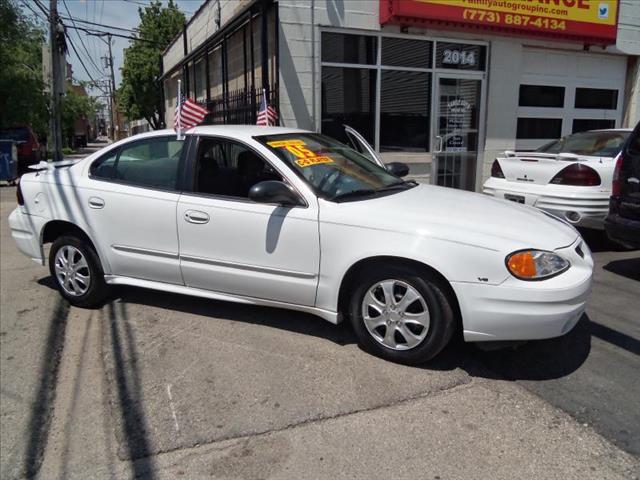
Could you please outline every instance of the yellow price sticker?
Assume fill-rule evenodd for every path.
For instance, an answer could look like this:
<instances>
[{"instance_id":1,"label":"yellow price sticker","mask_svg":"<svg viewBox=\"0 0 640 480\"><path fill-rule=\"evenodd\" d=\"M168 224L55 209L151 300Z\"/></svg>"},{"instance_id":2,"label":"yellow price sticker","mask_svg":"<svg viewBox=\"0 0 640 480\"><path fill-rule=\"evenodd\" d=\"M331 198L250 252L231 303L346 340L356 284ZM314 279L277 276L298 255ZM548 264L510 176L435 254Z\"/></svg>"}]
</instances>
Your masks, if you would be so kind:
<instances>
[{"instance_id":1,"label":"yellow price sticker","mask_svg":"<svg viewBox=\"0 0 640 480\"><path fill-rule=\"evenodd\" d=\"M314 151L307 149L304 141L299 139L290 139L288 140L266 142L270 147L277 148L285 148L290 153L297 157L296 164L301 167L305 167L322 164L333 163L332 159L326 156L318 156Z\"/></svg>"},{"instance_id":2,"label":"yellow price sticker","mask_svg":"<svg viewBox=\"0 0 640 480\"><path fill-rule=\"evenodd\" d=\"M314 157L304 158L296 160L295 163L301 167L307 167L315 165L333 163L333 161L331 158L324 156L316 156Z\"/></svg>"}]
</instances>

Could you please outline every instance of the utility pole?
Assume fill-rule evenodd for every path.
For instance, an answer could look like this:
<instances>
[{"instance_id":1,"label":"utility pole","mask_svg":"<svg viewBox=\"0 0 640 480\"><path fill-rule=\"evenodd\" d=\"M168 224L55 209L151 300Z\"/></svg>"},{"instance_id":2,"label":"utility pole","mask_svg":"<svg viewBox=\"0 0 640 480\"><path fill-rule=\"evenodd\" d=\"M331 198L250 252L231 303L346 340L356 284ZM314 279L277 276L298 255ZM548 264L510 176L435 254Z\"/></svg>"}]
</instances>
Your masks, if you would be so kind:
<instances>
[{"instance_id":1,"label":"utility pole","mask_svg":"<svg viewBox=\"0 0 640 480\"><path fill-rule=\"evenodd\" d=\"M63 32L61 24L58 17L57 6L57 0L50 0L50 45L51 67L51 124L51 135L53 143L53 161L59 161L63 159L62 152L61 111L61 98L64 93L63 65L61 61L63 57L64 45L59 42L59 35Z\"/></svg>"},{"instance_id":2,"label":"utility pole","mask_svg":"<svg viewBox=\"0 0 640 480\"><path fill-rule=\"evenodd\" d=\"M115 80L113 64L112 46L111 43L112 35L108 33L106 34L93 34L107 43L108 47L108 57L102 57L105 61L106 65L110 68L109 93L110 99L109 101L110 123L109 135L115 142L114 110L115 104ZM104 40L103 36L107 36L107 40Z\"/></svg>"},{"instance_id":3,"label":"utility pole","mask_svg":"<svg viewBox=\"0 0 640 480\"><path fill-rule=\"evenodd\" d=\"M109 61L111 81L111 137L114 142L115 140L114 111L116 105L115 90L116 89L114 73L113 62L111 39L112 38L111 34L107 34L108 45L109 57Z\"/></svg>"}]
</instances>

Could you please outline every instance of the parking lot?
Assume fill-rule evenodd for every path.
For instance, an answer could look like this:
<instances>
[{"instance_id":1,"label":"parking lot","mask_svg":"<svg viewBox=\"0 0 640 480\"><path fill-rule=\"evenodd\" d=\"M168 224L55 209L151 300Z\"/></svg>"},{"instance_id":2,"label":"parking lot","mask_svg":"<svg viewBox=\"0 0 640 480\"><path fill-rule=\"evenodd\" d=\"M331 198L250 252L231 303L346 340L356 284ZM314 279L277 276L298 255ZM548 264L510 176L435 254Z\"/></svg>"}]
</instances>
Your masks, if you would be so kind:
<instances>
[{"instance_id":1,"label":"parking lot","mask_svg":"<svg viewBox=\"0 0 640 480\"><path fill-rule=\"evenodd\" d=\"M563 337L495 351L484 351L456 340L435 360L419 368L391 364L360 351L347 324L335 326L307 314L219 302L131 288L114 291L113 300L97 311L71 308L56 293L47 269L20 255L12 242L6 220L15 203L15 187L1 187L1 278L0 301L1 446L0 477L10 479L38 474L42 478L431 478L638 478L640 474L640 381L640 252L615 252L599 235L587 235L596 260L594 291L587 312L573 331Z\"/></svg>"}]
</instances>

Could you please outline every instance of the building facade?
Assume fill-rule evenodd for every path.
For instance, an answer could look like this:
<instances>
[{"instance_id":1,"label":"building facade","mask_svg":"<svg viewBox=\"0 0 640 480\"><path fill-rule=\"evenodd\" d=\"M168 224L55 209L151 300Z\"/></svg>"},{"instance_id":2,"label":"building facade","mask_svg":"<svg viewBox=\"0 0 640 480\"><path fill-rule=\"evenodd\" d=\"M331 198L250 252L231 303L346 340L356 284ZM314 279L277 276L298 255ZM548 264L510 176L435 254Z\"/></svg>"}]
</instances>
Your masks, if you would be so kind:
<instances>
[{"instance_id":1,"label":"building facade","mask_svg":"<svg viewBox=\"0 0 640 480\"><path fill-rule=\"evenodd\" d=\"M281 125L316 130L346 141L343 124L358 130L386 160L409 162L413 174L426 176L432 183L478 191L496 155L505 150L532 150L560 136L587 129L634 126L640 118L640 2L633 0L245 0L207 0L163 54L167 124L171 124L179 78L189 96L209 106L208 123L253 123L262 94L277 108Z\"/></svg>"}]
</instances>

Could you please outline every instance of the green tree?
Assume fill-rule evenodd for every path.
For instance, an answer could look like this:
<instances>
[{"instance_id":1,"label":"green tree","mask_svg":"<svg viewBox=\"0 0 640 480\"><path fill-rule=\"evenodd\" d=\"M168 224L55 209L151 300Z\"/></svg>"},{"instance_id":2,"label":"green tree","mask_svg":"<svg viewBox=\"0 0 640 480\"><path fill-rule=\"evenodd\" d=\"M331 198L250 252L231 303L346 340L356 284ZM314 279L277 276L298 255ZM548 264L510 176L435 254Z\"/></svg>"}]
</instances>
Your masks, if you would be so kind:
<instances>
[{"instance_id":1,"label":"green tree","mask_svg":"<svg viewBox=\"0 0 640 480\"><path fill-rule=\"evenodd\" d=\"M29 124L40 134L46 134L48 122L47 98L44 92L42 61L42 47L45 37L45 31L44 27L22 13L15 0L0 0L0 128L4 128L19 124Z\"/></svg>"},{"instance_id":2,"label":"green tree","mask_svg":"<svg viewBox=\"0 0 640 480\"><path fill-rule=\"evenodd\" d=\"M162 83L159 78L161 74L162 52L182 29L185 19L173 0L169 0L165 8L159 0L155 0L147 6L139 9L140 21L138 28L140 40L132 40L129 47L124 52L124 64L122 68L122 85L118 93L118 98L121 109L129 119L133 120L142 118L146 119L154 129L164 128Z\"/></svg>"}]
</instances>

